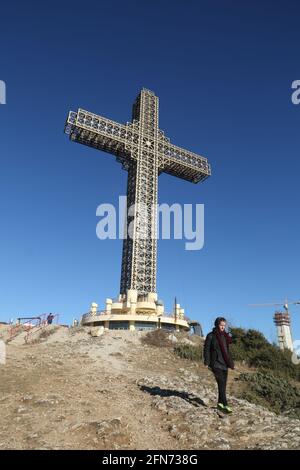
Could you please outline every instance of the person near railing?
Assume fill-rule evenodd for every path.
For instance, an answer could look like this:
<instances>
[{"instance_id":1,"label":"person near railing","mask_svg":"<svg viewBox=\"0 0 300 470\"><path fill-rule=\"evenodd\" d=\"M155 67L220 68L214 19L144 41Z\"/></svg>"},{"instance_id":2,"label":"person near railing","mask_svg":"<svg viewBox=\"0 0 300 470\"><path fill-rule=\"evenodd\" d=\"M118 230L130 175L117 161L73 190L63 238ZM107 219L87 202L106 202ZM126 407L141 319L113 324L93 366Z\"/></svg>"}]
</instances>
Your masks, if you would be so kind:
<instances>
[{"instance_id":1,"label":"person near railing","mask_svg":"<svg viewBox=\"0 0 300 470\"><path fill-rule=\"evenodd\" d=\"M52 313L49 313L48 317L47 315L47 323L48 325L52 324L52 323L54 316Z\"/></svg>"}]
</instances>

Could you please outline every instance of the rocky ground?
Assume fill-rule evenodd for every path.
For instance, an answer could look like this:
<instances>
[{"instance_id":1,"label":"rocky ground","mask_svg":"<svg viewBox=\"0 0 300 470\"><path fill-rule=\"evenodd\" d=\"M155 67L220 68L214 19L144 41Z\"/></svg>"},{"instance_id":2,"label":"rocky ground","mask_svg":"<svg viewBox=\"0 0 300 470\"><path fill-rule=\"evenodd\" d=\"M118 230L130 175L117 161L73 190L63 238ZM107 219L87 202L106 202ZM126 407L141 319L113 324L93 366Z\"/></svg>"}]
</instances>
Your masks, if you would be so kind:
<instances>
[{"instance_id":1,"label":"rocky ground","mask_svg":"<svg viewBox=\"0 0 300 470\"><path fill-rule=\"evenodd\" d=\"M110 331L99 337L93 337L81 327L71 329L48 325L47 330L33 336L28 344L23 343L25 334L21 333L7 343L7 360L5 365L0 365L1 374L0 389L0 449L217 449L300 449L300 421L277 415L265 409L235 397L237 386L235 379L241 371L241 367L230 373L229 387L229 400L235 412L229 416L222 415L216 409L216 386L210 371L201 364L178 358L171 347L156 347L142 344L141 339L146 332ZM4 327L1 334L4 340L9 338ZM179 336L178 341L188 341Z\"/></svg>"}]
</instances>

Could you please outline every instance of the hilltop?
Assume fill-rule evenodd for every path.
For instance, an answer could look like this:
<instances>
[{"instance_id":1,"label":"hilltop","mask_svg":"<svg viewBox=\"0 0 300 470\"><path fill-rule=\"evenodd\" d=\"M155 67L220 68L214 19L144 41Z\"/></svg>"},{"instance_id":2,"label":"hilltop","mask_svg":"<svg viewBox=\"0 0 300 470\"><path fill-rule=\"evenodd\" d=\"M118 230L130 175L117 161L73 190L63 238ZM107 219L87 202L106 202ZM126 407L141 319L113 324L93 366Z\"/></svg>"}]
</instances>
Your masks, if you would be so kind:
<instances>
[{"instance_id":1,"label":"hilltop","mask_svg":"<svg viewBox=\"0 0 300 470\"><path fill-rule=\"evenodd\" d=\"M239 397L241 383L237 380L241 374L253 372L247 365L238 362L236 370L229 373L228 396L234 410L234 415L225 416L216 411L216 387L211 372L205 368L199 360L187 360L174 353L174 345L196 346L201 350L203 340L198 337L180 333L156 346L144 342L147 332L109 331L98 337L91 336L86 328L79 327L70 329L55 325L47 327L32 343L24 344L24 332L7 343L7 364L1 366L0 399L0 449L214 449L300 449L300 421L274 412ZM2 327L2 338L8 339L7 329Z\"/></svg>"}]
</instances>

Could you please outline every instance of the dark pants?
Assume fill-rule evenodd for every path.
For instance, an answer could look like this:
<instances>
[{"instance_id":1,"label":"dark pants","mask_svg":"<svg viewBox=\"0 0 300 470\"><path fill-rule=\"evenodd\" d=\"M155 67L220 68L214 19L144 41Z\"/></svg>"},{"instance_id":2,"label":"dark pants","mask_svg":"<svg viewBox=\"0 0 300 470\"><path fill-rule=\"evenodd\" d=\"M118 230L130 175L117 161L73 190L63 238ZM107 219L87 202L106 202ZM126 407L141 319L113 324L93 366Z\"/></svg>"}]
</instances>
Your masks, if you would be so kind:
<instances>
[{"instance_id":1,"label":"dark pants","mask_svg":"<svg viewBox=\"0 0 300 470\"><path fill-rule=\"evenodd\" d=\"M226 389L227 382L228 370L224 370L219 368L214 368L213 371L214 374L217 382L218 388L218 403L222 403L225 406L227 406Z\"/></svg>"}]
</instances>

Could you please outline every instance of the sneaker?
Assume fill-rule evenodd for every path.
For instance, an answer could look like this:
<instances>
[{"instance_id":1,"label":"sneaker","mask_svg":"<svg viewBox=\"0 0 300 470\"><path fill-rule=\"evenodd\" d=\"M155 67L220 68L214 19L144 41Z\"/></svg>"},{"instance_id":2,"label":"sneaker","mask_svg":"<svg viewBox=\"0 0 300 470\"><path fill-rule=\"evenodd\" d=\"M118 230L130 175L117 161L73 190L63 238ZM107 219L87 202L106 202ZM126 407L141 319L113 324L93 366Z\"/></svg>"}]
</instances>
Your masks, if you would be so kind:
<instances>
[{"instance_id":1,"label":"sneaker","mask_svg":"<svg viewBox=\"0 0 300 470\"><path fill-rule=\"evenodd\" d=\"M225 412L229 414L233 413L232 412L232 409L227 405L223 407L224 412Z\"/></svg>"},{"instance_id":2,"label":"sneaker","mask_svg":"<svg viewBox=\"0 0 300 470\"><path fill-rule=\"evenodd\" d=\"M223 404L222 403L218 403L217 405L217 409L222 410L220 411L224 411L225 408Z\"/></svg>"}]
</instances>

